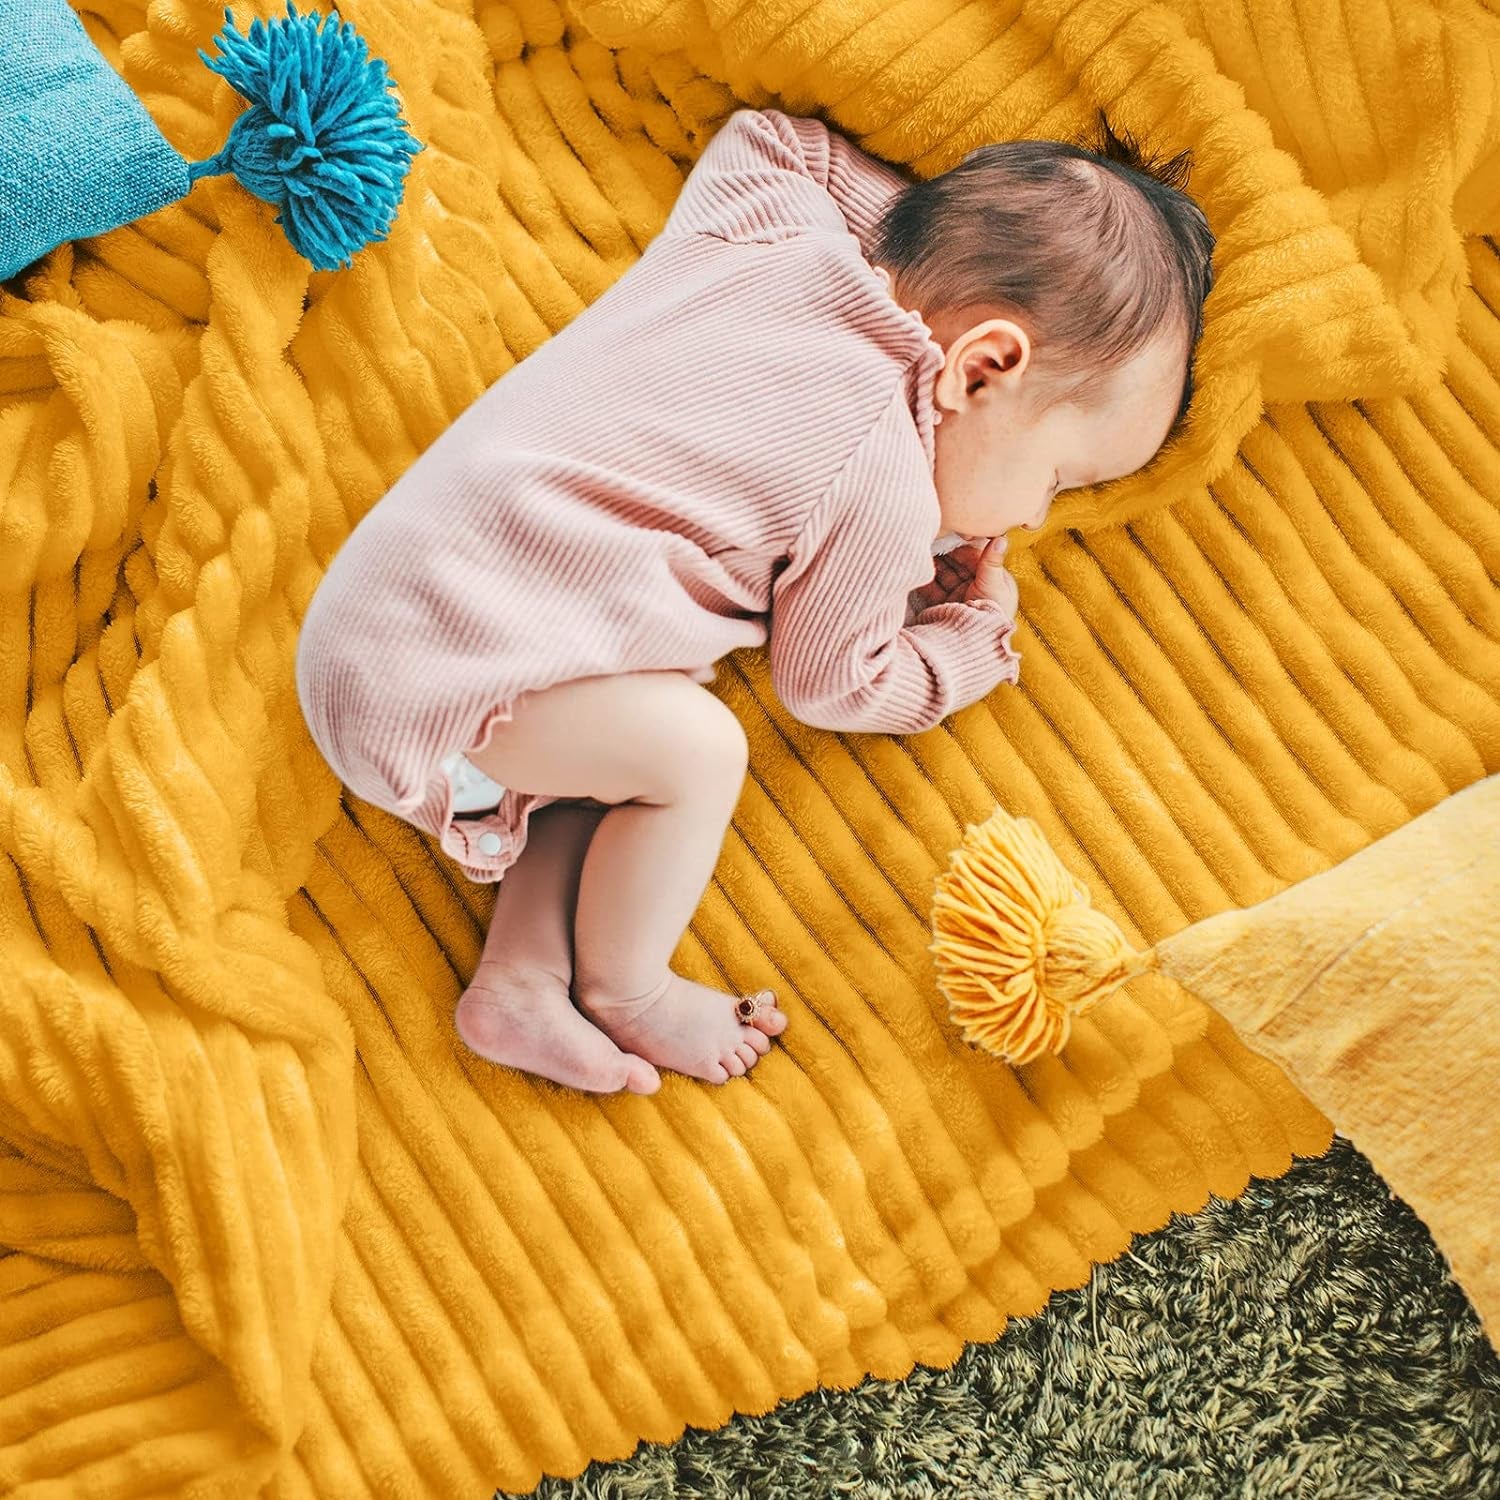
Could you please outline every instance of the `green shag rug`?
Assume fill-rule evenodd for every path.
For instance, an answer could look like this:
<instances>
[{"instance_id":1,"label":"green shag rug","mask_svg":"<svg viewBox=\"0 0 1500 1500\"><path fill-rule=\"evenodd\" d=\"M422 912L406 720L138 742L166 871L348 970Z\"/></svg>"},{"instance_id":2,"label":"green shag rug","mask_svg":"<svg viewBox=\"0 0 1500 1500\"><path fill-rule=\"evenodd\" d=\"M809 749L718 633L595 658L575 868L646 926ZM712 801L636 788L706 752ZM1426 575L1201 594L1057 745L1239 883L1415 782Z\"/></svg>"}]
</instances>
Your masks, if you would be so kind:
<instances>
[{"instance_id":1,"label":"green shag rug","mask_svg":"<svg viewBox=\"0 0 1500 1500\"><path fill-rule=\"evenodd\" d=\"M546 1480L533 1494L540 1500L899 1500L928 1496L1088 1500L1380 1500L1389 1496L1479 1500L1500 1498L1500 1363L1423 1226L1349 1143L1338 1139L1326 1157L1298 1162L1290 1173L1142 1238L1080 1291L1055 1295L1041 1315L1012 1322L996 1344L969 1347L948 1371L919 1368L903 1382L866 1381L849 1392L820 1391L710 1433L691 1428L672 1446L642 1445L628 1461L592 1464L576 1481Z\"/></svg>"}]
</instances>

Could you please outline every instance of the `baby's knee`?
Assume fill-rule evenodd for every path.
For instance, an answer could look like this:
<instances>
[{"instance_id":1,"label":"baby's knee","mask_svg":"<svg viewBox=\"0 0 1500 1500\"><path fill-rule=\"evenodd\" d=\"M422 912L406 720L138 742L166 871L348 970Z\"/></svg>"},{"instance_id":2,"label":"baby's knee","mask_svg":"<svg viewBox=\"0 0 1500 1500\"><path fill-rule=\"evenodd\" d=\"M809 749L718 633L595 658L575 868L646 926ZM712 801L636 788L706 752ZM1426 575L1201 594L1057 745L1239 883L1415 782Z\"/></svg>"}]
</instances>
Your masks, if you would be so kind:
<instances>
[{"instance_id":1,"label":"baby's knee","mask_svg":"<svg viewBox=\"0 0 1500 1500\"><path fill-rule=\"evenodd\" d=\"M744 728L737 716L720 700L701 687L695 685L695 710L689 717L686 732L686 747L696 761L737 781L743 779L748 766L749 748Z\"/></svg>"},{"instance_id":2,"label":"baby's knee","mask_svg":"<svg viewBox=\"0 0 1500 1500\"><path fill-rule=\"evenodd\" d=\"M731 710L703 688L693 683L676 705L678 711L663 726L669 742L663 745L660 771L664 801L699 803L711 816L727 818L738 800L748 766L749 750L744 728Z\"/></svg>"}]
</instances>

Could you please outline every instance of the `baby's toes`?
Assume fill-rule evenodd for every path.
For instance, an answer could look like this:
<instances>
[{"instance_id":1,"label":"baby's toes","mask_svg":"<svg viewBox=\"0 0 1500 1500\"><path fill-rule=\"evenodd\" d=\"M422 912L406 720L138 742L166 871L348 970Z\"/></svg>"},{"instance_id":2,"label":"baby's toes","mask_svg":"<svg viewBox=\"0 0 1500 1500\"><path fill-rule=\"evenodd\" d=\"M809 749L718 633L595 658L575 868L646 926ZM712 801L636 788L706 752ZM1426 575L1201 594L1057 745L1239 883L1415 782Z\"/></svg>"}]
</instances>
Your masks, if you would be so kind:
<instances>
[{"instance_id":1,"label":"baby's toes","mask_svg":"<svg viewBox=\"0 0 1500 1500\"><path fill-rule=\"evenodd\" d=\"M763 1011L749 1024L769 1037L779 1036L789 1024L789 1015L776 1005Z\"/></svg>"},{"instance_id":2,"label":"baby's toes","mask_svg":"<svg viewBox=\"0 0 1500 1500\"><path fill-rule=\"evenodd\" d=\"M762 1054L751 1042L742 1040L735 1049L735 1053L744 1063L747 1070L755 1063ZM759 1032L753 1034L760 1036Z\"/></svg>"},{"instance_id":3,"label":"baby's toes","mask_svg":"<svg viewBox=\"0 0 1500 1500\"><path fill-rule=\"evenodd\" d=\"M721 1064L731 1076L741 1076L748 1071L748 1065L737 1051L723 1053L720 1059Z\"/></svg>"},{"instance_id":4,"label":"baby's toes","mask_svg":"<svg viewBox=\"0 0 1500 1500\"><path fill-rule=\"evenodd\" d=\"M744 1056L747 1048L752 1055L746 1058L752 1064L756 1056L762 1056L769 1052L772 1044L771 1040L764 1032L749 1026L742 1026L740 1032L740 1042L739 1049Z\"/></svg>"},{"instance_id":5,"label":"baby's toes","mask_svg":"<svg viewBox=\"0 0 1500 1500\"><path fill-rule=\"evenodd\" d=\"M776 1005L775 993L768 988L755 993L762 1002L761 1009L756 1016L745 1024L758 1030L768 1036L776 1036L786 1029L789 1019L788 1015Z\"/></svg>"}]
</instances>

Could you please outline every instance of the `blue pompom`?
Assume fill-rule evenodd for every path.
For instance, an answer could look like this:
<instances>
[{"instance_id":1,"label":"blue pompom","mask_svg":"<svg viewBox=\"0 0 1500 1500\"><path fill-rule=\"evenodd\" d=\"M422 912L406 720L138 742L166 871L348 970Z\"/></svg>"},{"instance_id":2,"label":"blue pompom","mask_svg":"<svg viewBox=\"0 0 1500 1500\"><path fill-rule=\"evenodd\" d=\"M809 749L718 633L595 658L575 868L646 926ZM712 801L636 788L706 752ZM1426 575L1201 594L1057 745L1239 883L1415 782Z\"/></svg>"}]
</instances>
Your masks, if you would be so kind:
<instances>
[{"instance_id":1,"label":"blue pompom","mask_svg":"<svg viewBox=\"0 0 1500 1500\"><path fill-rule=\"evenodd\" d=\"M386 239L413 155L424 147L406 132L383 60L369 60L365 41L341 17L333 27L319 28L320 12L300 16L288 0L286 21L253 20L247 37L234 29L232 13L225 9L226 25L213 39L223 55L217 58L198 52L209 68L221 74L252 106L235 120L225 145L212 159L190 165L190 178L231 170L249 191L282 210L277 216L294 248L322 271L348 266L354 253L369 243Z\"/></svg>"}]
</instances>

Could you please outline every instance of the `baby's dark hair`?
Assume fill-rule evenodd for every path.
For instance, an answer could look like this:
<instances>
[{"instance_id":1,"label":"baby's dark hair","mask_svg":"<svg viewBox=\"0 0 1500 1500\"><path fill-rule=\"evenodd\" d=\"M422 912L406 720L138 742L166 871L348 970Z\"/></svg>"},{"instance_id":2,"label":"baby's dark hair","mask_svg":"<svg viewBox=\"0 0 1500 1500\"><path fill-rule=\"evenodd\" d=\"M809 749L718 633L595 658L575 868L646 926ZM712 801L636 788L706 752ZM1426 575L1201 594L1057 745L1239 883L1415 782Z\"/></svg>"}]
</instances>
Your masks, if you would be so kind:
<instances>
[{"instance_id":1,"label":"baby's dark hair","mask_svg":"<svg viewBox=\"0 0 1500 1500\"><path fill-rule=\"evenodd\" d=\"M1191 401L1193 357L1202 331L1203 303L1212 285L1213 236L1202 211L1184 191L1192 164L1189 150L1165 160L1152 159L1126 132L1116 133L1101 112L1097 136L1090 141L1024 140L983 145L941 175L907 186L889 201L874 227L872 257L891 271L902 300L927 314L995 303L1024 320L1049 400L1076 399L1094 380L1142 351L1163 328L1175 325L1187 333L1187 373L1173 433L1179 428Z\"/></svg>"}]
</instances>

